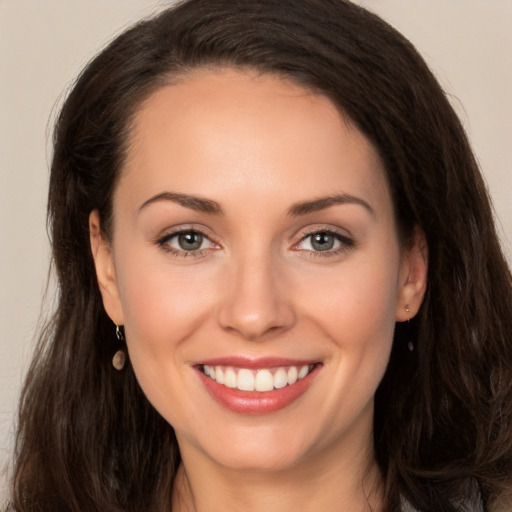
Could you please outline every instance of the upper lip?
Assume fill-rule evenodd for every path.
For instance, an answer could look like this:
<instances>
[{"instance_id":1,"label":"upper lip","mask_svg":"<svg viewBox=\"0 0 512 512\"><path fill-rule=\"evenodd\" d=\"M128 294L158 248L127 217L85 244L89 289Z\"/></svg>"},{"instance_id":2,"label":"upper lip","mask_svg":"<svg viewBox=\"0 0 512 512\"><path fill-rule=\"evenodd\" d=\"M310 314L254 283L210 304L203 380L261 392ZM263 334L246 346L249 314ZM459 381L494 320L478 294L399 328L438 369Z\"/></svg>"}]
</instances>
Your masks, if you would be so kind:
<instances>
[{"instance_id":1,"label":"upper lip","mask_svg":"<svg viewBox=\"0 0 512 512\"><path fill-rule=\"evenodd\" d=\"M288 366L299 366L310 365L318 363L318 360L294 359L288 358L269 356L253 358L252 357L234 356L226 356L224 357L219 357L203 360L197 363L198 366L206 365L211 366L229 366L239 368L255 369L260 368L270 368Z\"/></svg>"}]
</instances>

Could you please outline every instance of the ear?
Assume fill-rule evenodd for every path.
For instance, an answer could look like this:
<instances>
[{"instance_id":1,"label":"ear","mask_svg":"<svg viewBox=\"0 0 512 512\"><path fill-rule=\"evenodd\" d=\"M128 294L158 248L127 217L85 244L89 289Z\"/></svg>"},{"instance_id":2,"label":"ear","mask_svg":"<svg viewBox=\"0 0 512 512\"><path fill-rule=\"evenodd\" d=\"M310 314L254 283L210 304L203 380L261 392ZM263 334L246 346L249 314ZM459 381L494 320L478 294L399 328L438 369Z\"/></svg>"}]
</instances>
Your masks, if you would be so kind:
<instances>
[{"instance_id":1,"label":"ear","mask_svg":"<svg viewBox=\"0 0 512 512\"><path fill-rule=\"evenodd\" d=\"M112 254L111 246L104 238L101 230L99 214L97 210L90 212L89 221L89 229L91 249L96 271L97 278L103 302L104 307L108 315L116 325L124 325L124 320L120 297L115 270Z\"/></svg>"},{"instance_id":2,"label":"ear","mask_svg":"<svg viewBox=\"0 0 512 512\"><path fill-rule=\"evenodd\" d=\"M402 261L400 270L399 285L396 307L396 321L405 321L414 317L417 313L421 305L427 286L428 264L428 248L425 236L422 230L417 227L415 227L411 243L403 249Z\"/></svg>"}]
</instances>

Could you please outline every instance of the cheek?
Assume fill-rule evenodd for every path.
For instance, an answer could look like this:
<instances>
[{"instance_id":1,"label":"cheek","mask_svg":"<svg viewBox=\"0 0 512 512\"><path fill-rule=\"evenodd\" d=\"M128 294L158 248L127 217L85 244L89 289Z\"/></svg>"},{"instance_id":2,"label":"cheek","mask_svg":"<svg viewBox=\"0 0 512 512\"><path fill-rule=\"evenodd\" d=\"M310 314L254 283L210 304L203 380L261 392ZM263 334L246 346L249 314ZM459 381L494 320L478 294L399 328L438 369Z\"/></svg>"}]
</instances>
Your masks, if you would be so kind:
<instances>
[{"instance_id":1,"label":"cheek","mask_svg":"<svg viewBox=\"0 0 512 512\"><path fill-rule=\"evenodd\" d=\"M358 265L341 267L336 271L325 272L323 268L314 273L310 273L297 291L298 296L304 297L302 308L304 314L318 319L332 335L336 339L340 338L359 345L367 343L379 343L392 337L395 321L395 307L398 288L398 265L389 266L384 262L369 260L364 262L358 261Z\"/></svg>"},{"instance_id":2,"label":"cheek","mask_svg":"<svg viewBox=\"0 0 512 512\"><path fill-rule=\"evenodd\" d=\"M125 260L122 267L117 271L122 307L125 319L125 329L143 336L143 342L149 343L160 338L156 333L161 333L164 338L179 338L179 333L184 333L192 326L197 324L209 306L214 289L214 277L208 269L192 267L177 268L160 255L153 258L144 258L135 254L129 260Z\"/></svg>"},{"instance_id":3,"label":"cheek","mask_svg":"<svg viewBox=\"0 0 512 512\"><path fill-rule=\"evenodd\" d=\"M149 397L155 393L147 386L156 386L162 384L176 375L179 360L186 359L186 354L194 334L203 324L209 316L213 302L215 280L207 269L191 271L191 267L178 268L166 259L172 256L160 255L151 257L133 252L121 261L116 269L125 324L124 325L130 358L141 386ZM205 278L205 273L209 275L210 279Z\"/></svg>"},{"instance_id":4,"label":"cheek","mask_svg":"<svg viewBox=\"0 0 512 512\"><path fill-rule=\"evenodd\" d=\"M347 258L347 266L340 266L336 272L318 272L309 275L297 291L297 296L305 297L301 306L303 317L308 318L311 323L320 327L332 350L333 365L336 369L332 386L333 393L331 406L335 408L334 403L340 400L339 393L343 394L344 410L358 409L372 397L386 369L392 345L395 325L395 308L398 286L399 256L395 249L396 257L385 261L379 258L358 259L357 265L350 265Z\"/></svg>"},{"instance_id":5,"label":"cheek","mask_svg":"<svg viewBox=\"0 0 512 512\"><path fill-rule=\"evenodd\" d=\"M187 269L178 272L175 267L171 271L165 257L156 262L133 253L130 258L125 258L118 268L118 280L125 323L125 332L130 360L139 384L147 398L165 419L175 427L179 427L184 419L184 413L178 411L187 411L192 398L188 393L193 386L184 385L191 376L187 366L182 364L188 360L187 355L194 345L194 335L201 327L209 314L212 292L205 284L201 273L194 273Z\"/></svg>"}]
</instances>

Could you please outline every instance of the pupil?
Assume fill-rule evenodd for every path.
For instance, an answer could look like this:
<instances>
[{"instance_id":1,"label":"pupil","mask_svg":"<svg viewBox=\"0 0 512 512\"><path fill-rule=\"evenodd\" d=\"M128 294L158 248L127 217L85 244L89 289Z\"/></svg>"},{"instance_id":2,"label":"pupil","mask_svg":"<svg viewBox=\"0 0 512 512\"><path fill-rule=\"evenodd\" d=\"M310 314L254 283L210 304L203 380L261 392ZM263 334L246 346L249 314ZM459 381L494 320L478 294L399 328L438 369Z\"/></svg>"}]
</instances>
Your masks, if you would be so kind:
<instances>
[{"instance_id":1,"label":"pupil","mask_svg":"<svg viewBox=\"0 0 512 512\"><path fill-rule=\"evenodd\" d=\"M200 233L194 232L187 232L179 235L178 239L180 248L187 251L196 250L200 248L202 244L203 237Z\"/></svg>"},{"instance_id":2,"label":"pupil","mask_svg":"<svg viewBox=\"0 0 512 512\"><path fill-rule=\"evenodd\" d=\"M331 234L323 232L325 233L318 233L314 235L312 241L312 245L314 249L320 251L324 251L332 249L334 245L334 238Z\"/></svg>"}]
</instances>

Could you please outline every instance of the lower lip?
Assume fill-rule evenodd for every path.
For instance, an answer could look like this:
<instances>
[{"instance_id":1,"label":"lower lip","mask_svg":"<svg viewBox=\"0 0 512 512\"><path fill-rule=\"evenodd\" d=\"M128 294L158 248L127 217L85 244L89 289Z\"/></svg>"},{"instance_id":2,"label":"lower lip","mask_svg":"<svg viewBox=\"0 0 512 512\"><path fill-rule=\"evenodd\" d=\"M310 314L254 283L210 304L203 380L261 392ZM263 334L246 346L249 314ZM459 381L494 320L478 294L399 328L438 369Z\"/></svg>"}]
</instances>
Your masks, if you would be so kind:
<instances>
[{"instance_id":1,"label":"lower lip","mask_svg":"<svg viewBox=\"0 0 512 512\"><path fill-rule=\"evenodd\" d=\"M319 370L320 365L316 365L307 376L293 384L280 389L266 392L248 391L242 391L235 388L229 388L208 377L199 369L197 370L202 381L211 396L219 403L231 411L242 414L253 415L264 414L274 412L282 409L288 406L294 402L305 393L308 389Z\"/></svg>"}]
</instances>

